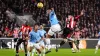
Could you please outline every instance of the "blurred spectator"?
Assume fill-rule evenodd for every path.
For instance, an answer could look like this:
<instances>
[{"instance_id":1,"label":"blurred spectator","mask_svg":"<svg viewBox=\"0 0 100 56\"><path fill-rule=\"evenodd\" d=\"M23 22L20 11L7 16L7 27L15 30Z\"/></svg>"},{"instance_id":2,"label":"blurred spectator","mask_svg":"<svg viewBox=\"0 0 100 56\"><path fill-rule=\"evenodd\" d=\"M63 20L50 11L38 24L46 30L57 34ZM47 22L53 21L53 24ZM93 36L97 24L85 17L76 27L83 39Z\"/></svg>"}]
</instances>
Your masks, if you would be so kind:
<instances>
[{"instance_id":1,"label":"blurred spectator","mask_svg":"<svg viewBox=\"0 0 100 56\"><path fill-rule=\"evenodd\" d=\"M0 35L5 36L9 35L8 32L12 32L12 31L16 26L17 25L15 21L16 20L11 20L11 18L14 18L15 14L27 14L29 13L33 15L33 19L39 22L41 23L39 24L46 24L47 27L50 27L50 24L48 20L48 17L46 17L46 11L48 8L53 7L54 8L56 13L59 20L63 20L64 21L67 15L71 12L73 12L74 15L78 15L83 8L85 10L85 14L84 16L80 18L79 23L77 26L78 27L81 29L82 27L82 32L83 38L95 38L96 31L97 33L100 29L100 26L98 26L100 23L100 0L8 0L10 1L6 0L2 0L1 2L0 0L0 29L1 27L0 32L1 30ZM39 2L41 2L39 1L43 2L44 6L43 8L39 9L36 4ZM13 17L8 17L11 16ZM10 35L12 35L11 33ZM7 13L9 14L6 14Z\"/></svg>"}]
</instances>

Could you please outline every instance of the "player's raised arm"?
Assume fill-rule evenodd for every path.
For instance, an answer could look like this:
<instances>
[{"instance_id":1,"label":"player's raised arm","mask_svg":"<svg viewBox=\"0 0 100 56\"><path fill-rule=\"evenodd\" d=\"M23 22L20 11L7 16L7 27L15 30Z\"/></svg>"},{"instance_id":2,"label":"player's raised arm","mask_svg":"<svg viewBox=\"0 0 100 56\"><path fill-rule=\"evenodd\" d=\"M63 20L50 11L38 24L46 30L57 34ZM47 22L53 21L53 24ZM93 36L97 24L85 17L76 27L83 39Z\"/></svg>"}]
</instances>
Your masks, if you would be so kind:
<instances>
[{"instance_id":1,"label":"player's raised arm","mask_svg":"<svg viewBox=\"0 0 100 56\"><path fill-rule=\"evenodd\" d=\"M54 11L54 8L51 8L52 11Z\"/></svg>"},{"instance_id":2,"label":"player's raised arm","mask_svg":"<svg viewBox=\"0 0 100 56\"><path fill-rule=\"evenodd\" d=\"M53 14L54 12L54 8L51 8L47 10L47 14Z\"/></svg>"},{"instance_id":3,"label":"player's raised arm","mask_svg":"<svg viewBox=\"0 0 100 56\"><path fill-rule=\"evenodd\" d=\"M83 14L84 16L84 10L82 10L80 14L81 15L76 16L75 19L78 20Z\"/></svg>"}]
</instances>

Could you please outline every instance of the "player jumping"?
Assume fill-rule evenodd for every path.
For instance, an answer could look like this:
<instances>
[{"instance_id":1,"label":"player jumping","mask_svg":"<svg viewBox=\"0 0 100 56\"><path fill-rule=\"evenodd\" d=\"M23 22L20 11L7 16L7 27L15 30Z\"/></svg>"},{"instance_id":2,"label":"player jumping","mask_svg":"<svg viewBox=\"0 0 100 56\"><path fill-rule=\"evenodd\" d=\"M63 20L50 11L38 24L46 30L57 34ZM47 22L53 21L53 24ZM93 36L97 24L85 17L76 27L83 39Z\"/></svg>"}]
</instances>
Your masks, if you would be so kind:
<instances>
[{"instance_id":1,"label":"player jumping","mask_svg":"<svg viewBox=\"0 0 100 56\"><path fill-rule=\"evenodd\" d=\"M67 42L68 39L69 41L70 39L69 44L72 50L72 52L75 52L73 47L73 43L74 39L71 38L73 34L73 31L76 26L76 24L79 18L84 14L82 9L80 16L79 14L77 17L72 16L71 14L67 16L69 17L67 18L66 19L66 23L65 21L66 25L63 31L64 40L60 43L60 47L61 46ZM67 40L66 39L67 37Z\"/></svg>"},{"instance_id":2,"label":"player jumping","mask_svg":"<svg viewBox=\"0 0 100 56\"><path fill-rule=\"evenodd\" d=\"M49 19L51 26L46 36L47 40L46 38L46 42L48 43L49 46L50 44L50 39L48 39L56 33L59 33L61 31L61 27L58 20L56 15L54 11L54 8L50 8L52 9L47 10L47 14L49 15ZM47 51L47 53L49 52L51 51ZM51 49L51 47L48 48Z\"/></svg>"}]
</instances>

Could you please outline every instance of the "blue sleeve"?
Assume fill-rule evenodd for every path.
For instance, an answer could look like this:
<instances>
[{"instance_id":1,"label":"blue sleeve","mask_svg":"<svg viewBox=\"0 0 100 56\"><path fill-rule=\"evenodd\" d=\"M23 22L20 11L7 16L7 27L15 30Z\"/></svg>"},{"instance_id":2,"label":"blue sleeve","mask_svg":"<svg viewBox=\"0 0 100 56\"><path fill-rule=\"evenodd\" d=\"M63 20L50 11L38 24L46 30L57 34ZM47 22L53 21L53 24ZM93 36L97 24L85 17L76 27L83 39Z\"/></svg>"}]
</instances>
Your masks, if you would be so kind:
<instances>
[{"instance_id":1,"label":"blue sleeve","mask_svg":"<svg viewBox=\"0 0 100 56\"><path fill-rule=\"evenodd\" d=\"M32 37L32 33L30 32L29 34L29 38L31 38Z\"/></svg>"},{"instance_id":2,"label":"blue sleeve","mask_svg":"<svg viewBox=\"0 0 100 56\"><path fill-rule=\"evenodd\" d=\"M44 37L43 33L40 32L40 36L41 38Z\"/></svg>"},{"instance_id":3,"label":"blue sleeve","mask_svg":"<svg viewBox=\"0 0 100 56\"><path fill-rule=\"evenodd\" d=\"M100 37L100 32L98 34Z\"/></svg>"},{"instance_id":4,"label":"blue sleeve","mask_svg":"<svg viewBox=\"0 0 100 56\"><path fill-rule=\"evenodd\" d=\"M45 31L40 31L39 33L41 38L44 37Z\"/></svg>"}]
</instances>

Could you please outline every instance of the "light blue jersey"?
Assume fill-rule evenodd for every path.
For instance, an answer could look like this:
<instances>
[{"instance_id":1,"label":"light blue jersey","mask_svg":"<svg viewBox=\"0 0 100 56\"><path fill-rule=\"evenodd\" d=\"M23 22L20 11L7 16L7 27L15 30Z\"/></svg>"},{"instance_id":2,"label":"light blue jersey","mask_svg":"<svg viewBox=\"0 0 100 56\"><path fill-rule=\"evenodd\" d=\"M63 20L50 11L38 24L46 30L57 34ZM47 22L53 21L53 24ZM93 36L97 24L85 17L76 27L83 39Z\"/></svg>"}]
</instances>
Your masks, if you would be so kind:
<instances>
[{"instance_id":1,"label":"light blue jersey","mask_svg":"<svg viewBox=\"0 0 100 56\"><path fill-rule=\"evenodd\" d=\"M39 30L41 38L42 37L44 37L46 33L46 31L44 30ZM42 39L41 44L43 41Z\"/></svg>"},{"instance_id":2,"label":"light blue jersey","mask_svg":"<svg viewBox=\"0 0 100 56\"><path fill-rule=\"evenodd\" d=\"M43 30L39 30L40 32L41 37L43 37L46 33L46 31L42 29Z\"/></svg>"},{"instance_id":3,"label":"light blue jersey","mask_svg":"<svg viewBox=\"0 0 100 56\"><path fill-rule=\"evenodd\" d=\"M40 31L34 32L36 31L32 30L29 35L30 36L30 40L28 41L35 43L41 39L41 36Z\"/></svg>"},{"instance_id":4,"label":"light blue jersey","mask_svg":"<svg viewBox=\"0 0 100 56\"><path fill-rule=\"evenodd\" d=\"M49 19L50 19L51 26L57 24L58 24L59 20L58 22L57 17L54 11L55 10L52 10L49 15Z\"/></svg>"}]
</instances>

